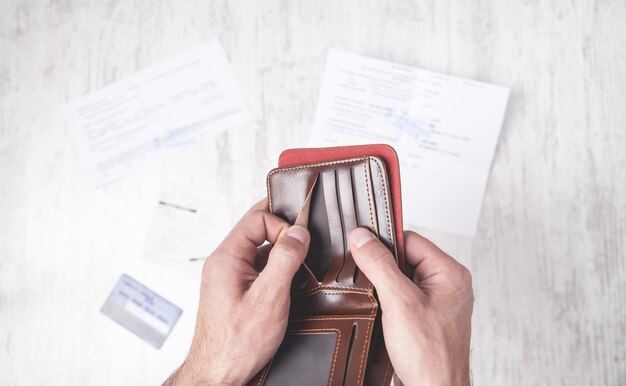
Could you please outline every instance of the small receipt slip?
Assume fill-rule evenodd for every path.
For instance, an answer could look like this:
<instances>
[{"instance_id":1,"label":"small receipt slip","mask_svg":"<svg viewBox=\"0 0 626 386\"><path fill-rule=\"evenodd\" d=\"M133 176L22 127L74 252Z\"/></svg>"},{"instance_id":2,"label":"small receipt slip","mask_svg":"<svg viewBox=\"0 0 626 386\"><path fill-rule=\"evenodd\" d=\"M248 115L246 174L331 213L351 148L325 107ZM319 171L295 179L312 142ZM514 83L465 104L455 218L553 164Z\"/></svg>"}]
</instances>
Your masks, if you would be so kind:
<instances>
[{"instance_id":1,"label":"small receipt slip","mask_svg":"<svg viewBox=\"0 0 626 386\"><path fill-rule=\"evenodd\" d=\"M102 313L138 336L156 348L160 348L169 334L182 313L181 309L127 275L123 274L119 280L101 309Z\"/></svg>"},{"instance_id":2,"label":"small receipt slip","mask_svg":"<svg viewBox=\"0 0 626 386\"><path fill-rule=\"evenodd\" d=\"M225 53L217 39L192 50L142 70L133 75L95 91L72 102L65 106L65 114L79 154L87 174L94 186L102 186L126 175L138 164L162 154L164 150L195 143L200 137L246 122L250 116Z\"/></svg>"}]
</instances>

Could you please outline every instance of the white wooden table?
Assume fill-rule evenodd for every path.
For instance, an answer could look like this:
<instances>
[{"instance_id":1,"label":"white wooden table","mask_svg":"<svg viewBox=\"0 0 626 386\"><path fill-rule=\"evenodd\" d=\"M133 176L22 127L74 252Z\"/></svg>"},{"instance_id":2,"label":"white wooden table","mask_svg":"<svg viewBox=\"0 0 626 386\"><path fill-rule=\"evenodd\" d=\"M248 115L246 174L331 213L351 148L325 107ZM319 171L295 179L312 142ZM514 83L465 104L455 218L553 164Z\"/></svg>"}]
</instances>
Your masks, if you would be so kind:
<instances>
[{"instance_id":1,"label":"white wooden table","mask_svg":"<svg viewBox=\"0 0 626 386\"><path fill-rule=\"evenodd\" d=\"M87 183L61 111L64 103L217 36L223 42L255 121L203 141L187 154L187 162L202 162L207 177L216 179L207 196L227 198L231 222L264 193L264 177L284 147L305 146L313 119L327 52L332 47L450 74L510 86L512 92L483 207L478 235L472 240L427 230L420 230L472 269L476 296L471 364L475 385L626 385L626 42L626 2L594 0L571 2L509 1L253 1L102 1L54 0L48 2L3 0L0 4L0 385L158 385L183 359L190 341L197 307L198 267L177 271L141 261L144 240L163 172L160 164L146 165L129 178L95 191ZM185 309L182 318L161 350L156 350L101 315L99 309L118 277L125 271Z\"/></svg>"}]
</instances>

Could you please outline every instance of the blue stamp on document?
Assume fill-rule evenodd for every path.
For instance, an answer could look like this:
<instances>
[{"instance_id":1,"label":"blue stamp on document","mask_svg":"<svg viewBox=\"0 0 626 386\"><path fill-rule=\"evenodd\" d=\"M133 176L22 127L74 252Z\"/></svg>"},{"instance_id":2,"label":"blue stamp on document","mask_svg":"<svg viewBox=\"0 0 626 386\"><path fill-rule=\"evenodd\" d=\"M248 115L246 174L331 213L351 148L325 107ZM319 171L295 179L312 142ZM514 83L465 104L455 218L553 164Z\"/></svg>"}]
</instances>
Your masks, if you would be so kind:
<instances>
[{"instance_id":1,"label":"blue stamp on document","mask_svg":"<svg viewBox=\"0 0 626 386\"><path fill-rule=\"evenodd\" d=\"M431 134L432 128L428 123L424 122L403 109L396 109L390 108L383 115L387 122L389 124L395 128L415 139L422 139L429 136Z\"/></svg>"},{"instance_id":2,"label":"blue stamp on document","mask_svg":"<svg viewBox=\"0 0 626 386\"><path fill-rule=\"evenodd\" d=\"M182 313L181 309L124 273L120 278L101 309L102 313L158 349L161 347Z\"/></svg>"}]
</instances>

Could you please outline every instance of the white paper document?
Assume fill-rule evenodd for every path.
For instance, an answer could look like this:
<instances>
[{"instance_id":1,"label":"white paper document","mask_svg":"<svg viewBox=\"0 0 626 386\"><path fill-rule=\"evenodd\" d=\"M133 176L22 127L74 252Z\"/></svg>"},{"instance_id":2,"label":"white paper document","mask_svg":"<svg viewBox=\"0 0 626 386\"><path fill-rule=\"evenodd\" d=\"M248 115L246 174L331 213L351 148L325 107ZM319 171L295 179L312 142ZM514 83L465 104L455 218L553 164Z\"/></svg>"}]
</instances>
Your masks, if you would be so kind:
<instances>
[{"instance_id":1,"label":"white paper document","mask_svg":"<svg viewBox=\"0 0 626 386\"><path fill-rule=\"evenodd\" d=\"M206 258L224 238L230 229L230 215L226 198L217 196L209 196L186 184L181 184L165 181L161 191L160 197L155 207L150 227L146 239L144 250L144 259L154 263L182 266Z\"/></svg>"},{"instance_id":2,"label":"white paper document","mask_svg":"<svg viewBox=\"0 0 626 386\"><path fill-rule=\"evenodd\" d=\"M168 186L161 194L154 211L150 228L146 240L144 251L144 258L149 261L174 264L188 262L192 259L196 240L199 231L201 199L198 195L188 192L184 186Z\"/></svg>"},{"instance_id":3,"label":"white paper document","mask_svg":"<svg viewBox=\"0 0 626 386\"><path fill-rule=\"evenodd\" d=\"M64 109L80 156L88 174L95 186L100 186L120 178L132 170L135 165L160 154L160 150L191 144L202 136L247 121L249 114L237 83L224 51L216 39L193 50L140 71L134 75L105 87L68 104Z\"/></svg>"},{"instance_id":4,"label":"white paper document","mask_svg":"<svg viewBox=\"0 0 626 386\"><path fill-rule=\"evenodd\" d=\"M470 237L474 236L478 222L483 198L510 90L504 87L440 74L416 68L362 56L333 50L329 55L315 119L312 140L314 146L331 146L372 143L388 143L396 149L400 158L404 221L406 225L430 228Z\"/></svg>"}]
</instances>

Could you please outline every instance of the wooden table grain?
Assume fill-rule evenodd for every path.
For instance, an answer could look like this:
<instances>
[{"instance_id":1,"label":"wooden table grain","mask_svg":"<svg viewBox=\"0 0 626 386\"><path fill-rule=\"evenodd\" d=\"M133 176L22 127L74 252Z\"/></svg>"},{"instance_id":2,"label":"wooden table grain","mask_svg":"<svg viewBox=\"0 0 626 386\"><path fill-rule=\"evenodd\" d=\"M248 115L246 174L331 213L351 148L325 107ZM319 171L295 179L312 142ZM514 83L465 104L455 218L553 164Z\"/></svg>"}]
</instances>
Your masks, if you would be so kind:
<instances>
[{"instance_id":1,"label":"wooden table grain","mask_svg":"<svg viewBox=\"0 0 626 386\"><path fill-rule=\"evenodd\" d=\"M147 229L163 175L194 164L211 183L205 197L226 200L231 218L215 219L230 224L264 193L264 177L283 148L307 145L328 50L336 48L449 74L509 86L512 91L488 186L477 236L473 240L424 229L419 230L472 269L475 291L471 367L475 385L626 385L626 18L625 1L408 1L404 0L286 1L65 0L37 1L2 0L0 8L0 385L158 385L183 360L191 338L197 304L199 264L186 269L171 269L141 260ZM215 37L222 41L254 118L252 122L204 139L183 155L139 168L132 176L97 190L87 184L61 109L64 103ZM156 350L99 314L99 309L118 277L125 271L185 309L182 318L161 350Z\"/></svg>"}]
</instances>

